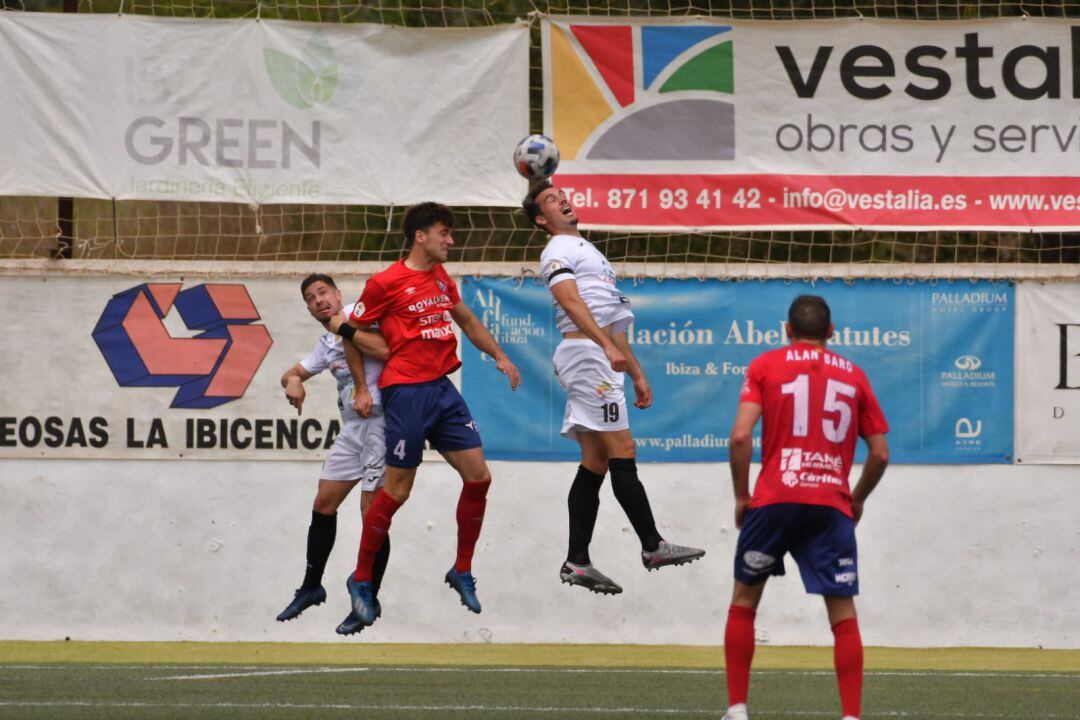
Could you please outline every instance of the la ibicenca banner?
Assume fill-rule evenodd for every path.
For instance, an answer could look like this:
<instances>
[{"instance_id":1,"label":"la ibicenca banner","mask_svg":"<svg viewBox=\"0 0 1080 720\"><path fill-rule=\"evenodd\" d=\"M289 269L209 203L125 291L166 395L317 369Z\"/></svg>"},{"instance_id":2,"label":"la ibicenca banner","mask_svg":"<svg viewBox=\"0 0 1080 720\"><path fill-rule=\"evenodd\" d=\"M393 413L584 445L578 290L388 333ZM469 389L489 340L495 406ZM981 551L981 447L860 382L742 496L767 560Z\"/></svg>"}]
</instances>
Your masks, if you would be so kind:
<instances>
[{"instance_id":1,"label":"la ibicenca banner","mask_svg":"<svg viewBox=\"0 0 1080 720\"><path fill-rule=\"evenodd\" d=\"M515 205L526 187L509 160L515 144L528 131L528 26L522 23L480 28L431 29L357 23L321 24L258 19L186 19L127 15L0 12L0 194L260 204L285 203L410 204L430 200L457 205Z\"/></svg>"},{"instance_id":2,"label":"la ibicenca banner","mask_svg":"<svg viewBox=\"0 0 1080 720\"><path fill-rule=\"evenodd\" d=\"M748 364L760 353L787 344L783 325L792 299L804 293L821 295L830 303L835 329L828 347L865 369L890 425L889 442L894 463L1011 463L1013 452L1013 352L1014 288L1006 282L904 282L865 280L845 282L678 280L647 279L620 285L633 304L635 319L629 331L630 344L648 376L655 399L651 409L628 408L639 460L726 462L728 438ZM554 325L554 312L547 288L537 279L465 278L461 285L463 301L482 319L522 372L523 384L515 394L489 391L505 382L489 358L463 343L462 388L480 428L487 454L495 459L578 460L579 446L560 435L566 395L553 373L551 357L561 338ZM634 400L631 382L627 382L628 407Z\"/></svg>"},{"instance_id":3,"label":"la ibicenca banner","mask_svg":"<svg viewBox=\"0 0 1080 720\"><path fill-rule=\"evenodd\" d=\"M1080 229L1080 22L1025 18L947 22L864 20L777 22L719 20L707 18L548 18L542 23L545 130L560 148L562 161L554 182L568 192L584 224L596 228L693 230L713 228Z\"/></svg>"},{"instance_id":4,"label":"la ibicenca banner","mask_svg":"<svg viewBox=\"0 0 1080 720\"><path fill-rule=\"evenodd\" d=\"M0 409L0 458L200 460L310 460L312 478L342 428L336 383L327 370L306 382L307 396L300 413L286 401L279 379L312 351L325 329L309 315L300 292L300 278L271 279L8 276L0 284L0 315L8 340L0 344L0 357L10 389ZM362 287L359 277L338 277L344 303L355 302Z\"/></svg>"}]
</instances>

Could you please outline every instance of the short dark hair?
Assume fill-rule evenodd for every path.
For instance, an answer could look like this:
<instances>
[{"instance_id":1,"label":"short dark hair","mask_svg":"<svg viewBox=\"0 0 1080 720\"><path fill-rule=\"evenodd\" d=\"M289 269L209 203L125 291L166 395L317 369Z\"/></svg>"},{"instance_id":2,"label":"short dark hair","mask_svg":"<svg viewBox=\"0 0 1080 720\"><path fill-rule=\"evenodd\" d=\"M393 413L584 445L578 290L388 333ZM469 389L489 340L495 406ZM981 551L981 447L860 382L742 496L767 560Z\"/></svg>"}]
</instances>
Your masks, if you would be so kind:
<instances>
[{"instance_id":1,"label":"short dark hair","mask_svg":"<svg viewBox=\"0 0 1080 720\"><path fill-rule=\"evenodd\" d=\"M788 312L788 320L794 338L800 338L820 340L827 340L831 323L831 314L830 309L823 297L811 295L801 295L792 302Z\"/></svg>"},{"instance_id":2,"label":"short dark hair","mask_svg":"<svg viewBox=\"0 0 1080 720\"><path fill-rule=\"evenodd\" d=\"M305 278L302 282L300 287L302 296L305 294L308 287L316 282L323 282L332 288L337 289L335 282L332 277L326 274L318 273L313 273Z\"/></svg>"},{"instance_id":3,"label":"short dark hair","mask_svg":"<svg viewBox=\"0 0 1080 720\"><path fill-rule=\"evenodd\" d=\"M447 206L434 202L424 202L406 209L403 221L403 231L407 244L411 244L414 240L417 231L427 232L436 222L441 222L449 228L454 228L454 216L452 210Z\"/></svg>"},{"instance_id":4,"label":"short dark hair","mask_svg":"<svg viewBox=\"0 0 1080 720\"><path fill-rule=\"evenodd\" d=\"M523 211L529 221L533 225L537 225L536 220L542 210L536 198L543 192L554 187L550 180L544 179L533 184L522 202Z\"/></svg>"}]
</instances>

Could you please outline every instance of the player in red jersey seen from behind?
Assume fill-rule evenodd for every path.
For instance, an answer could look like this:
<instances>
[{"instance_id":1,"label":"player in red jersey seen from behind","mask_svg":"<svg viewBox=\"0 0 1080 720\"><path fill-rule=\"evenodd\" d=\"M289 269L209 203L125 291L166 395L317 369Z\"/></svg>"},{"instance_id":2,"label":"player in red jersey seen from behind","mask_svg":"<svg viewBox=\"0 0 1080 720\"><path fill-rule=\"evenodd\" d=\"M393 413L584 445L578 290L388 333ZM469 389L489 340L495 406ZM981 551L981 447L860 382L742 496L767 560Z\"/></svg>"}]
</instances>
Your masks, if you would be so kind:
<instances>
[{"instance_id":1,"label":"player in red jersey seen from behind","mask_svg":"<svg viewBox=\"0 0 1080 720\"><path fill-rule=\"evenodd\" d=\"M473 552L481 530L491 478L484 457L480 436L466 403L447 376L460 366L452 321L478 349L494 358L496 368L508 376L512 391L520 385L520 373L483 324L462 301L455 283L443 267L453 243L453 213L447 206L429 202L410 207L403 219L404 236L411 247L409 255L369 279L347 323L362 330L376 322L389 345L389 356L379 381L386 421L385 427L387 478L365 515L356 571L347 580L353 609L336 631L349 635L373 623L377 616L372 594L372 565L389 530L392 518L410 494L426 441L460 474L463 484L457 508L457 557L444 578L468 609L478 614L481 610L471 569Z\"/></svg>"},{"instance_id":2,"label":"player in red jersey seen from behind","mask_svg":"<svg viewBox=\"0 0 1080 720\"><path fill-rule=\"evenodd\" d=\"M861 710L863 654L854 601L859 589L855 526L862 514L864 502L881 479L888 462L887 423L863 371L848 360L825 349L833 330L828 304L821 297L805 295L791 303L786 330L792 344L760 354L748 368L730 438L729 451L735 498L735 522L740 531L734 564L735 584L725 632L725 655L730 709L723 720L746 720L750 669L754 648L754 617L769 576L784 574L783 554L790 552L797 563L806 592L823 595L834 638L834 659L844 720L857 720ZM749 475L753 446L752 431L760 418L762 422L762 464L752 497L749 492ZM852 492L847 484L858 436L863 438L869 451L858 483Z\"/></svg>"}]
</instances>

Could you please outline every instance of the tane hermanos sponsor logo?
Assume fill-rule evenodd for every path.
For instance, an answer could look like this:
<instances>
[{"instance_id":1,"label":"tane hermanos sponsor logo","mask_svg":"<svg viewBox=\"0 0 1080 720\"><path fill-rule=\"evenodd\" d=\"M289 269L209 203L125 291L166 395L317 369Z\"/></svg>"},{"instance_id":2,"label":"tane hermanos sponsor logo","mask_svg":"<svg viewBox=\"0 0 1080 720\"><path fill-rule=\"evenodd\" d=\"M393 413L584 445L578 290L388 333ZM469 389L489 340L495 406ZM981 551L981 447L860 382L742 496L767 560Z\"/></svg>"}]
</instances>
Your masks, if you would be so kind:
<instances>
[{"instance_id":1,"label":"tane hermanos sponsor logo","mask_svg":"<svg viewBox=\"0 0 1080 720\"><path fill-rule=\"evenodd\" d=\"M644 164L677 161L732 161L735 156L735 106L727 100L734 95L733 27L715 24L677 25L554 24L550 26L551 80L551 132L564 161L637 161Z\"/></svg>"},{"instance_id":2,"label":"tane hermanos sponsor logo","mask_svg":"<svg viewBox=\"0 0 1080 720\"><path fill-rule=\"evenodd\" d=\"M266 326L251 324L261 318L243 284L205 284L181 290L181 283L145 283L114 295L105 307L92 335L118 383L123 387L179 387L170 408L212 408L242 397L273 342ZM202 331L190 338L171 336L163 321L174 307L189 330Z\"/></svg>"}]
</instances>

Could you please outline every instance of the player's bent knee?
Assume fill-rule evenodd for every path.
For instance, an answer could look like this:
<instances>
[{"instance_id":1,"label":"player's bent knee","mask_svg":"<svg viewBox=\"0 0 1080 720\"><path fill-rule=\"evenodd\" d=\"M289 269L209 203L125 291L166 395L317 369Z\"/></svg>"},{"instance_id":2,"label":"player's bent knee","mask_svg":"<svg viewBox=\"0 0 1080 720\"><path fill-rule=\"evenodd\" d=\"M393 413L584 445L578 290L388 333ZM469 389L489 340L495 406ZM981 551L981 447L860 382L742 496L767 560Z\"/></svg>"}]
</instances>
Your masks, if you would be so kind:
<instances>
[{"instance_id":1,"label":"player's bent knee","mask_svg":"<svg viewBox=\"0 0 1080 720\"><path fill-rule=\"evenodd\" d=\"M313 504L313 511L321 515L326 515L328 516L336 514L340 503L323 500L317 498Z\"/></svg>"},{"instance_id":2,"label":"player's bent knee","mask_svg":"<svg viewBox=\"0 0 1080 720\"><path fill-rule=\"evenodd\" d=\"M629 431L617 431L603 434L603 446L606 452L607 458L635 459L636 455L636 445L632 436Z\"/></svg>"},{"instance_id":3,"label":"player's bent knee","mask_svg":"<svg viewBox=\"0 0 1080 720\"><path fill-rule=\"evenodd\" d=\"M382 489L390 496L399 503L404 503L410 497L411 491L411 487L406 487L392 488L387 485Z\"/></svg>"},{"instance_id":4,"label":"player's bent knee","mask_svg":"<svg viewBox=\"0 0 1080 720\"><path fill-rule=\"evenodd\" d=\"M586 457L582 459L581 465L591 472L602 477L606 475L608 471L608 462L606 456L601 460Z\"/></svg>"},{"instance_id":5,"label":"player's bent knee","mask_svg":"<svg viewBox=\"0 0 1080 720\"><path fill-rule=\"evenodd\" d=\"M335 515L347 494L327 492L320 490L317 494L313 503L313 508L314 512L324 515Z\"/></svg>"},{"instance_id":6,"label":"player's bent knee","mask_svg":"<svg viewBox=\"0 0 1080 720\"><path fill-rule=\"evenodd\" d=\"M489 483L493 480L489 470L485 466L481 471L470 474L469 475L463 474L462 477L463 482L468 483Z\"/></svg>"}]
</instances>

